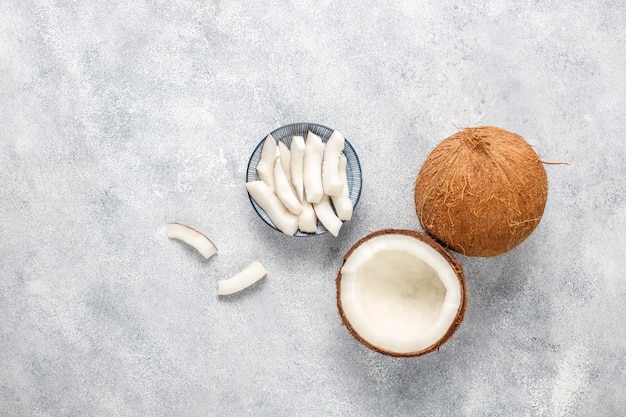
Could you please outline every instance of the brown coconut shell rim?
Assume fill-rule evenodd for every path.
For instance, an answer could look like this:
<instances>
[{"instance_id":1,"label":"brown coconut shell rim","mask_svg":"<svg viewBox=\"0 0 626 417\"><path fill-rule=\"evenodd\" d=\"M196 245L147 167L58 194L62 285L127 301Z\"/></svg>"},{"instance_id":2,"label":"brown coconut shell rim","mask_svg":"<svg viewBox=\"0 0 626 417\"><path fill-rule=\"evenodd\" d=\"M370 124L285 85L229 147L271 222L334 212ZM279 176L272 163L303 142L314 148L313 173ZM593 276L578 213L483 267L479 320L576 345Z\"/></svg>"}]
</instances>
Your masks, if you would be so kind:
<instances>
[{"instance_id":1,"label":"brown coconut shell rim","mask_svg":"<svg viewBox=\"0 0 626 417\"><path fill-rule=\"evenodd\" d=\"M336 278L336 297L338 310L343 326L344 324L352 337L368 348L385 355L397 357L415 357L439 350L441 346L449 340L459 327L463 320L467 304L467 295L466 282L463 270L458 261L437 242L426 234L415 230L386 228L370 233L355 243L344 256L342 264L338 271ZM461 302L457 311L454 322L450 326L445 334L436 342L432 345L422 350L404 353L394 352L377 346L370 343L359 335L357 331L352 327L343 310L341 302L341 271L346 261L357 248L364 243L369 240L376 237L390 234L396 234L408 236L423 242L430 246L446 259L455 273L459 281L461 294Z\"/></svg>"}]
</instances>

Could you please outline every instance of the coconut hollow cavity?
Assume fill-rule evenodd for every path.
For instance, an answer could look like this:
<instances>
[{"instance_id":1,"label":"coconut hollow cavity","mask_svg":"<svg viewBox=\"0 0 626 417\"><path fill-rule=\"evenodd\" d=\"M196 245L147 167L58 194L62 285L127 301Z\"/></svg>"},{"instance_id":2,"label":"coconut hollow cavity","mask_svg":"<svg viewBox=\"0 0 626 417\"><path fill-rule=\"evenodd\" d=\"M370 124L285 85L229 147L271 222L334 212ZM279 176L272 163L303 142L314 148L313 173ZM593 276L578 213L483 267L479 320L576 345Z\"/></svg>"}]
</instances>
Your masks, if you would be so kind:
<instances>
[{"instance_id":1,"label":"coconut hollow cavity","mask_svg":"<svg viewBox=\"0 0 626 417\"><path fill-rule=\"evenodd\" d=\"M542 161L530 145L520 135L495 127L486 126L464 129L442 141L428 156L416 179L414 197L416 212L422 226L426 232L453 250L465 255L487 257L499 255L517 246L529 236L539 223L546 205L548 186L547 177Z\"/></svg>"},{"instance_id":2,"label":"coconut hollow cavity","mask_svg":"<svg viewBox=\"0 0 626 417\"><path fill-rule=\"evenodd\" d=\"M387 355L399 357L419 356L439 349L453 334L462 322L467 302L464 274L459 263L435 241L422 233L412 230L383 229L370 234L359 241L348 251L336 278L337 304L342 321L352 336L368 348Z\"/></svg>"}]
</instances>

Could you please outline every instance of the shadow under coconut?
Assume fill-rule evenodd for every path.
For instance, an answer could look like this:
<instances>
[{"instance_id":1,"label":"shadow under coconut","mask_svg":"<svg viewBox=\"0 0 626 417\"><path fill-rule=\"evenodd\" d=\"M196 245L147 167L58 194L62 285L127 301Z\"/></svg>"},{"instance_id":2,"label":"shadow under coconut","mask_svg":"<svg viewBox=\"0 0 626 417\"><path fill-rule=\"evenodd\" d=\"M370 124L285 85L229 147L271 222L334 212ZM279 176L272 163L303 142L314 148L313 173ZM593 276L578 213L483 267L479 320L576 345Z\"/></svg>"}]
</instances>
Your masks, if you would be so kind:
<instances>
[{"instance_id":1,"label":"shadow under coconut","mask_svg":"<svg viewBox=\"0 0 626 417\"><path fill-rule=\"evenodd\" d=\"M546 288L537 284L545 280L541 266L532 263L537 251L527 246L522 246L505 254L492 258L473 258L458 256L463 264L467 278L468 306L463 324L465 349L473 351L499 351L506 349L511 356L518 352L528 355L537 354L546 355L557 354L559 350L551 341L551 333L555 312L553 302ZM553 347L546 350L546 346Z\"/></svg>"},{"instance_id":2,"label":"shadow under coconut","mask_svg":"<svg viewBox=\"0 0 626 417\"><path fill-rule=\"evenodd\" d=\"M358 389L360 395L368 404L360 406L368 411L368 415L404 415L407 409L420 410L416 415L439 415L443 404L449 410L461 409L468 389L467 376L472 367L470 359L465 355L456 335L439 350L417 357L393 357L376 352L365 347L351 337L342 326L337 328L338 350L327 355L334 362L332 366L341 377L354 382L352 389Z\"/></svg>"},{"instance_id":3,"label":"shadow under coconut","mask_svg":"<svg viewBox=\"0 0 626 417\"><path fill-rule=\"evenodd\" d=\"M357 382L359 390L364 398L368 399L372 415L399 415L414 407L419 407L419 415L438 415L443 404L447 410L462 410L469 404L475 404L477 395L496 396L502 407L499 411L512 416L522 407L526 408L528 381L540 383L551 380L555 361L546 358L545 345L549 337L551 313L545 299L533 295L523 296L524 301L509 300L516 292L516 285L498 286L497 281L502 278L502 274L494 274L495 279L483 288L490 288L477 298L476 290L468 288L470 298L474 295L474 302L470 299L464 322L450 340L438 350L419 357L399 358L384 355L368 349L352 338L342 326L337 326L337 351L331 354L334 367L340 375ZM524 307L532 300L545 305L525 316ZM523 263L518 263L519 257L502 267L501 272L517 268L523 270ZM557 355L560 347L547 344L553 357ZM522 393L512 399L508 397L513 389ZM498 315L497 310L508 304L510 308ZM484 269L470 266L466 273ZM502 301L492 302L491 297L502 297ZM544 317L539 324L532 324L538 317Z\"/></svg>"}]
</instances>

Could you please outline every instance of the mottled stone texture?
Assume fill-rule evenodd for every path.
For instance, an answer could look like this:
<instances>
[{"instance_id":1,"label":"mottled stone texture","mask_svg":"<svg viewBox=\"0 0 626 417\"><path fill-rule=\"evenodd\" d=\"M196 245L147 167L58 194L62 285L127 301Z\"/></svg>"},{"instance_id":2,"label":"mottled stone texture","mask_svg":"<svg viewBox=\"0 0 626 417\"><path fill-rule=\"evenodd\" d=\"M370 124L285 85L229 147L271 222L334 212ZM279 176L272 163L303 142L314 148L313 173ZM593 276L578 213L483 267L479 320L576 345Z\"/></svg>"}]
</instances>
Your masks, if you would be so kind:
<instances>
[{"instance_id":1,"label":"mottled stone texture","mask_svg":"<svg viewBox=\"0 0 626 417\"><path fill-rule=\"evenodd\" d=\"M626 407L626 280L621 276L626 267L626 81L626 2L614 0L564 1L444 0L337 2L154 0L107 1L7 0L0 7L0 416L622 416ZM469 303L464 324L440 352L413 359L393 359L364 349L341 326L335 303L334 277L346 250L369 231L387 227L419 229L412 198L413 181L429 150L459 127L479 124L500 126L524 136L545 160L571 164L547 166L550 188L545 215L536 232L520 246L499 258L483 259L458 256L468 279ZM361 156L364 180L361 202L339 237L287 238L267 227L253 212L242 183L249 154L268 131L296 120L316 122L341 130ZM171 219L190 224L212 236L221 252L207 261L181 243L167 239L164 224ZM215 281L231 276L257 258L270 271L266 279L238 296L218 300Z\"/></svg>"}]
</instances>

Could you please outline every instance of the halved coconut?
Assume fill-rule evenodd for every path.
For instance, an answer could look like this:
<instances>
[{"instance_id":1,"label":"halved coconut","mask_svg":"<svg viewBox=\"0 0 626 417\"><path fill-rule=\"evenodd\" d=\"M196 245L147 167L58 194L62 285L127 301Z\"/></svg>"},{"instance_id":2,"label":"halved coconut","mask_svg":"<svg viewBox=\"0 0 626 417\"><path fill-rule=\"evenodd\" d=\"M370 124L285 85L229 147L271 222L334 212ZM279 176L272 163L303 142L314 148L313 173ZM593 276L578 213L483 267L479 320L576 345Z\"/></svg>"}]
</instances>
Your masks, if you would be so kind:
<instances>
[{"instance_id":1,"label":"halved coconut","mask_svg":"<svg viewBox=\"0 0 626 417\"><path fill-rule=\"evenodd\" d=\"M438 349L449 339L459 326L463 319L467 301L464 273L461 266L446 250L425 234L412 230L383 229L370 234L358 242L347 252L336 279L338 309L343 322L352 336L367 347L383 354L400 357L419 356Z\"/></svg>"}]
</instances>

